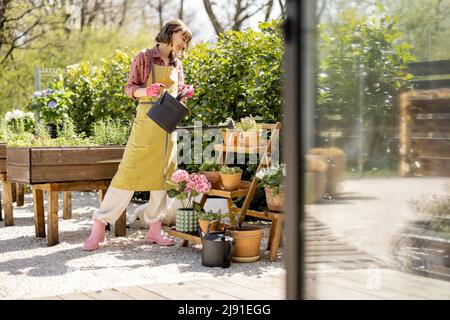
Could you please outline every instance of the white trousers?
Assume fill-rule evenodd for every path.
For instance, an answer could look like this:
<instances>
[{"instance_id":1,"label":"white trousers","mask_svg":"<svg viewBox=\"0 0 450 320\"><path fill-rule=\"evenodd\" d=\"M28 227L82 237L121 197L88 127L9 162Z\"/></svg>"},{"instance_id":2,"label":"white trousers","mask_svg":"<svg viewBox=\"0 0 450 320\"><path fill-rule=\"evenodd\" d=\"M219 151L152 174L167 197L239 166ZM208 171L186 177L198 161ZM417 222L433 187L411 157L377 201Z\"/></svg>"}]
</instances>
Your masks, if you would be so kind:
<instances>
[{"instance_id":1,"label":"white trousers","mask_svg":"<svg viewBox=\"0 0 450 320\"><path fill-rule=\"evenodd\" d=\"M162 220L165 225L174 225L176 214L175 210L182 207L180 201L174 198L172 199L168 198L166 190L150 191L150 198L148 202L137 207L132 214L136 219L137 217L149 224ZM93 219L98 220L106 224L108 223L112 224L115 223L127 207L135 191L122 190L113 187L109 187L98 211L93 214Z\"/></svg>"}]
</instances>

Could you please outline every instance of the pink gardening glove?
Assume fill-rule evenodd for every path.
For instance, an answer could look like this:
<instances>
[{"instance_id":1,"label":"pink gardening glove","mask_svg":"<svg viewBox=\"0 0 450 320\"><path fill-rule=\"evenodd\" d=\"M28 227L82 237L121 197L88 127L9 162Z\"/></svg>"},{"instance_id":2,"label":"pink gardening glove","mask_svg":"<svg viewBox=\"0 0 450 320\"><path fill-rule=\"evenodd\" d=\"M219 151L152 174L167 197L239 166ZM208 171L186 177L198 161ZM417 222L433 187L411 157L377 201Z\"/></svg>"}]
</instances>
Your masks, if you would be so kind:
<instances>
[{"instance_id":1,"label":"pink gardening glove","mask_svg":"<svg viewBox=\"0 0 450 320\"><path fill-rule=\"evenodd\" d=\"M165 85L161 83L155 83L146 88L146 91L147 97L156 97L160 95L160 89L163 87L165 87Z\"/></svg>"}]
</instances>

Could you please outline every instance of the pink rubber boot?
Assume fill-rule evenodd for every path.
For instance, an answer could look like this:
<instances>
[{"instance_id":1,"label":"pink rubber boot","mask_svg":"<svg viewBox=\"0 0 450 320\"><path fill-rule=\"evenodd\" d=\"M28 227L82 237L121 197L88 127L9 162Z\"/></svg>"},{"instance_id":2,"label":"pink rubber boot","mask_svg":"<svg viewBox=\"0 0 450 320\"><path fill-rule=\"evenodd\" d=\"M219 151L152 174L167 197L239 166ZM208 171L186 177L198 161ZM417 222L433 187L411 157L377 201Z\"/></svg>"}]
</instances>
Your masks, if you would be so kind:
<instances>
[{"instance_id":1,"label":"pink rubber boot","mask_svg":"<svg viewBox=\"0 0 450 320\"><path fill-rule=\"evenodd\" d=\"M98 249L100 243L105 241L105 224L97 220L94 220L94 222L91 233L88 239L84 242L83 249L83 250L88 251L92 251Z\"/></svg>"},{"instance_id":2,"label":"pink rubber boot","mask_svg":"<svg viewBox=\"0 0 450 320\"><path fill-rule=\"evenodd\" d=\"M171 246L175 244L176 242L172 239L167 237L162 229L162 223L161 221L157 221L157 222L150 224L149 230L147 235L145 239L146 242L151 243L156 243L165 246Z\"/></svg>"}]
</instances>

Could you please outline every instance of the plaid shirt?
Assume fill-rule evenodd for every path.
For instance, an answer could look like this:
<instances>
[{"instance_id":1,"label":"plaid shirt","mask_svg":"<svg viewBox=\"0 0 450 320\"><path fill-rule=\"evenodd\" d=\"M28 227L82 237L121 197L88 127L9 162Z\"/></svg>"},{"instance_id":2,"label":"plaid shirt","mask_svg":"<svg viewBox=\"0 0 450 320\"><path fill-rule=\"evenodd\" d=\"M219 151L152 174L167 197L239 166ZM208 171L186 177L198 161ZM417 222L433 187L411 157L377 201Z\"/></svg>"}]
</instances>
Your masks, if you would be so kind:
<instances>
[{"instance_id":1,"label":"plaid shirt","mask_svg":"<svg viewBox=\"0 0 450 320\"><path fill-rule=\"evenodd\" d=\"M162 66L166 65L161 57L160 51L156 45L154 48L149 48L141 50L133 60L132 64L131 69L128 76L128 80L125 86L125 93L131 98L135 100L139 100L139 98L134 98L133 93L139 88L146 88L148 80L151 70L151 63ZM175 67L178 72L178 87L182 86L184 83L184 74L182 64L180 60L176 58L175 63Z\"/></svg>"}]
</instances>

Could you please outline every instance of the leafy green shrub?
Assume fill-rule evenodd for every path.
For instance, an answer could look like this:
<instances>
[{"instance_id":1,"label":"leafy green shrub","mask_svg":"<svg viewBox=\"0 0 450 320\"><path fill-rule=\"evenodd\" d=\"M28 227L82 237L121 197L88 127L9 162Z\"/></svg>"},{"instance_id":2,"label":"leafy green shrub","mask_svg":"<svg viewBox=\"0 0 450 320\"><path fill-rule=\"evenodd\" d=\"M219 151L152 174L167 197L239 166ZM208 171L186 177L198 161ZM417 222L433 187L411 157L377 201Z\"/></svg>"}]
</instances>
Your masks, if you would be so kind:
<instances>
[{"instance_id":1,"label":"leafy green shrub","mask_svg":"<svg viewBox=\"0 0 450 320\"><path fill-rule=\"evenodd\" d=\"M395 100L399 91L411 86L412 75L407 72L407 64L415 60L411 53L411 46L402 39L402 33L398 31L398 18L389 16L382 4L377 4L377 10L373 15L361 16L353 8L340 13L337 22L332 24L324 24L319 27L320 36L319 41L319 66L317 84L317 100L316 120L317 132L330 130L331 126L342 127L344 137L359 135L363 136L365 149L359 151L368 155L368 166L376 157L385 161L390 157L390 165L395 167L395 159L397 154L398 142L394 137L397 124ZM317 136L319 145L336 145L344 148L348 154L353 154L354 140L348 140L336 139L331 141L329 137ZM353 163L357 160L350 158L349 162ZM337 115L341 120L335 120Z\"/></svg>"},{"instance_id":2,"label":"leafy green shrub","mask_svg":"<svg viewBox=\"0 0 450 320\"><path fill-rule=\"evenodd\" d=\"M243 172L241 171L243 170L239 167L232 167L224 166L220 168L220 173L226 175L230 175Z\"/></svg>"},{"instance_id":3,"label":"leafy green shrub","mask_svg":"<svg viewBox=\"0 0 450 320\"><path fill-rule=\"evenodd\" d=\"M235 129L241 131L245 132L250 131L261 129L260 128L259 124L258 126L255 119L250 115L251 116L247 117L241 118L239 122L235 123Z\"/></svg>"},{"instance_id":4,"label":"leafy green shrub","mask_svg":"<svg viewBox=\"0 0 450 320\"><path fill-rule=\"evenodd\" d=\"M35 92L34 97L29 107L33 110L40 112L41 117L45 122L58 124L68 118L73 120L78 133L85 132L89 137L92 133L92 125L95 121L106 118L119 119L130 119L136 105L135 101L126 96L123 88L126 83L131 62L131 55L117 50L112 57L102 60L98 66L93 67L88 60L67 67L65 72L61 73L54 81L50 83L50 88L40 92Z\"/></svg>"},{"instance_id":5,"label":"leafy green shrub","mask_svg":"<svg viewBox=\"0 0 450 320\"><path fill-rule=\"evenodd\" d=\"M220 123L228 118L239 119L251 114L261 116L264 122L273 122L281 120L282 92L282 84L284 73L282 65L284 50L284 44L279 20L269 23L260 23L259 30L231 31L220 34L217 42L212 46L208 43L201 43L190 49L183 63L186 78L186 82L195 86L196 92L194 96L188 103L192 110L211 123ZM193 118L188 117L188 122Z\"/></svg>"},{"instance_id":6,"label":"leafy green shrub","mask_svg":"<svg viewBox=\"0 0 450 320\"><path fill-rule=\"evenodd\" d=\"M217 163L213 160L202 163L199 168L200 173L201 172L215 172L220 170L222 166L221 164Z\"/></svg>"},{"instance_id":7,"label":"leafy green shrub","mask_svg":"<svg viewBox=\"0 0 450 320\"><path fill-rule=\"evenodd\" d=\"M224 216L221 212L205 211L207 212L198 212L197 214L198 220L207 220L209 221L218 220L220 221Z\"/></svg>"},{"instance_id":8,"label":"leafy green shrub","mask_svg":"<svg viewBox=\"0 0 450 320\"><path fill-rule=\"evenodd\" d=\"M36 126L36 120L33 112L24 112L20 110L14 110L6 113L5 116L5 125L7 125L9 129L16 133L30 132L31 133L33 132Z\"/></svg>"},{"instance_id":9,"label":"leafy green shrub","mask_svg":"<svg viewBox=\"0 0 450 320\"><path fill-rule=\"evenodd\" d=\"M126 120L115 120L109 117L104 120L100 120L94 123L92 127L92 135L90 139L94 144L103 145L125 145L127 142L129 134L130 134L131 126L130 122Z\"/></svg>"},{"instance_id":10,"label":"leafy green shrub","mask_svg":"<svg viewBox=\"0 0 450 320\"><path fill-rule=\"evenodd\" d=\"M286 172L284 165L276 165L269 168L262 168L256 175L257 178L260 179L260 185L267 188L274 189L277 194L281 190L285 184L285 180Z\"/></svg>"}]
</instances>

